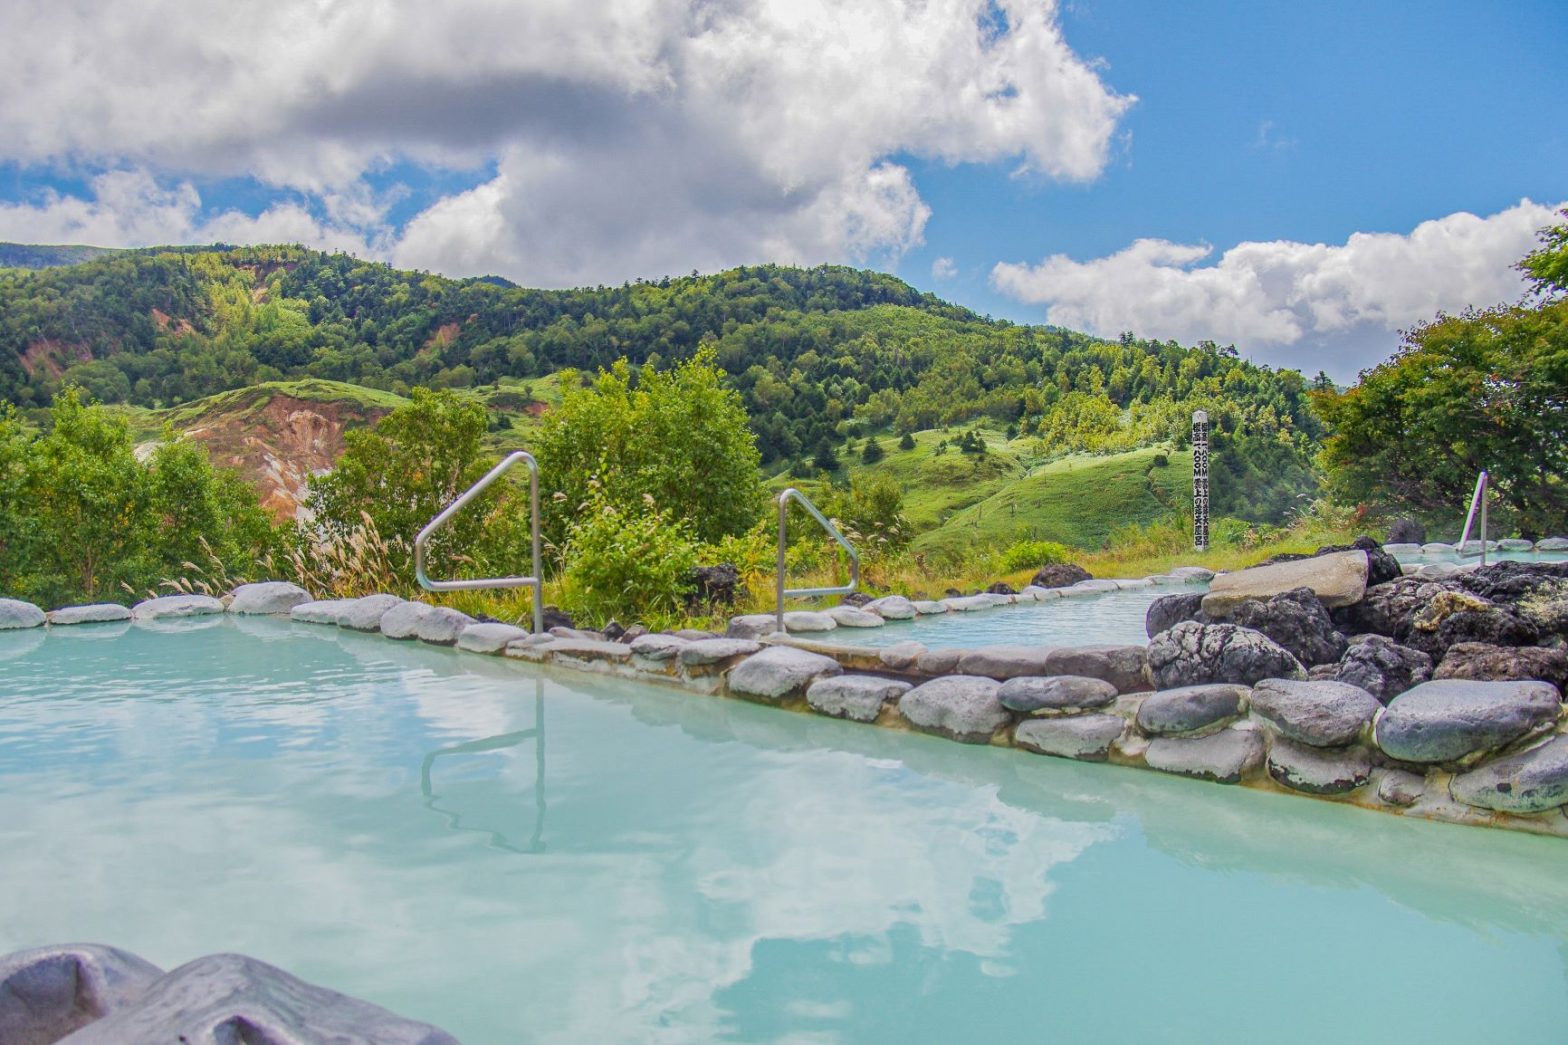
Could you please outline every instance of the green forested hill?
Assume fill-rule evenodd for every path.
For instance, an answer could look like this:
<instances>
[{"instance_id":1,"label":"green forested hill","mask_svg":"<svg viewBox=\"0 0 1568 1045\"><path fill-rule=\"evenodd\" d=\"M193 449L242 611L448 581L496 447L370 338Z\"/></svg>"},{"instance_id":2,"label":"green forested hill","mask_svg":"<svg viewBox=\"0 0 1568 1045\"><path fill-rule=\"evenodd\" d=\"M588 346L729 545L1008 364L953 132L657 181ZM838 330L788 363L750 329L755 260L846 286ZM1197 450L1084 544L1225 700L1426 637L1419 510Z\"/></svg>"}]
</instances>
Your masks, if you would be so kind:
<instances>
[{"instance_id":1,"label":"green forested hill","mask_svg":"<svg viewBox=\"0 0 1568 1045\"><path fill-rule=\"evenodd\" d=\"M111 252L111 248L105 248L82 245L34 245L0 242L0 268L12 268L35 269L74 265L91 260Z\"/></svg>"},{"instance_id":2,"label":"green forested hill","mask_svg":"<svg viewBox=\"0 0 1568 1045\"><path fill-rule=\"evenodd\" d=\"M402 394L413 386L488 387L504 377L531 379L569 367L592 369L626 356L636 365L673 363L708 343L744 398L766 466L804 468L866 432L898 433L982 423L1029 441L1039 456L1120 452L1165 441L1180 447L1193 408L1208 409L1220 441L1230 441L1229 466L1249 470L1254 481L1223 511L1269 519L1312 484L1309 457L1321 435L1300 374L1250 365L1228 349L1124 339L1110 342L1066 330L994 321L920 292L890 275L842 267L750 266L716 274L566 291L531 290L490 279L454 280L296 247L122 250L66 267L0 270L0 398L28 408L44 405L63 382L75 382L103 401L162 408L263 381L320 377Z\"/></svg>"}]
</instances>

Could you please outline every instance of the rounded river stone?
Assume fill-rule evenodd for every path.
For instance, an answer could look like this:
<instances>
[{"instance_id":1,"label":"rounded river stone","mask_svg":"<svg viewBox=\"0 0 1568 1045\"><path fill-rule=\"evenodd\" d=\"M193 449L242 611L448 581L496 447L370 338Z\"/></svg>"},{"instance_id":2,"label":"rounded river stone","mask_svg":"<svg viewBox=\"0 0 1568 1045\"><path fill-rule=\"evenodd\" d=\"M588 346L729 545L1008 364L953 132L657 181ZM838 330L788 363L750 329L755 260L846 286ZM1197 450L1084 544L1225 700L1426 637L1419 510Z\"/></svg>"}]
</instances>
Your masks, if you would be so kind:
<instances>
[{"instance_id":1,"label":"rounded river stone","mask_svg":"<svg viewBox=\"0 0 1568 1045\"><path fill-rule=\"evenodd\" d=\"M1144 733L1156 736L1189 733L1215 726L1240 715L1244 709L1248 691L1244 686L1223 684L1206 684L1154 692L1142 701L1137 714L1137 724Z\"/></svg>"},{"instance_id":2,"label":"rounded river stone","mask_svg":"<svg viewBox=\"0 0 1568 1045\"><path fill-rule=\"evenodd\" d=\"M136 604L132 609L133 618L141 620L209 615L224 612L224 605L218 599L203 595L177 595L153 598Z\"/></svg>"},{"instance_id":3,"label":"rounded river stone","mask_svg":"<svg viewBox=\"0 0 1568 1045\"><path fill-rule=\"evenodd\" d=\"M287 614L295 606L311 601L311 596L301 587L290 582L272 581L240 585L233 591L233 599L228 608L229 613L259 615Z\"/></svg>"},{"instance_id":4,"label":"rounded river stone","mask_svg":"<svg viewBox=\"0 0 1568 1045\"><path fill-rule=\"evenodd\" d=\"M834 618L826 613L811 611L789 611L784 614L785 629L789 632L820 632L834 630L838 625Z\"/></svg>"},{"instance_id":5,"label":"rounded river stone","mask_svg":"<svg viewBox=\"0 0 1568 1045\"><path fill-rule=\"evenodd\" d=\"M1046 677L1014 677L1003 682L997 694L1003 706L1011 710L1028 714L1076 709L1092 709L1104 707L1115 702L1118 692L1116 686L1100 679L1074 675L1061 675Z\"/></svg>"},{"instance_id":6,"label":"rounded river stone","mask_svg":"<svg viewBox=\"0 0 1568 1045\"><path fill-rule=\"evenodd\" d=\"M1370 780L1372 768L1369 752L1360 747L1330 750L1297 744L1282 738L1275 740L1268 754L1267 769L1273 779L1287 788L1305 793L1325 795L1344 794L1366 785Z\"/></svg>"},{"instance_id":7,"label":"rounded river stone","mask_svg":"<svg viewBox=\"0 0 1568 1045\"><path fill-rule=\"evenodd\" d=\"M1238 783L1262 763L1266 746L1262 734L1256 730L1231 728L1200 738L1158 737L1151 741L1145 754L1145 761L1149 767L1166 772L1230 784Z\"/></svg>"},{"instance_id":8,"label":"rounded river stone","mask_svg":"<svg viewBox=\"0 0 1568 1045\"><path fill-rule=\"evenodd\" d=\"M734 695L766 701L781 701L801 695L814 680L823 676L841 674L842 668L835 659L788 646L773 646L757 652L731 669L727 682L729 691Z\"/></svg>"},{"instance_id":9,"label":"rounded river stone","mask_svg":"<svg viewBox=\"0 0 1568 1045\"><path fill-rule=\"evenodd\" d=\"M342 627L357 631L368 632L379 630L382 619L387 612L394 607L403 604L404 600L393 594L379 593L347 601L341 604L337 617L337 623Z\"/></svg>"},{"instance_id":10,"label":"rounded river stone","mask_svg":"<svg viewBox=\"0 0 1568 1045\"><path fill-rule=\"evenodd\" d=\"M31 603L13 599L0 599L0 630L28 629L44 625L47 615L37 606Z\"/></svg>"},{"instance_id":11,"label":"rounded river stone","mask_svg":"<svg viewBox=\"0 0 1568 1045\"><path fill-rule=\"evenodd\" d=\"M101 603L76 606L64 607L52 611L47 615L50 625L70 625L123 621L131 618L131 612L127 607L113 603Z\"/></svg>"},{"instance_id":12,"label":"rounded river stone","mask_svg":"<svg viewBox=\"0 0 1568 1045\"><path fill-rule=\"evenodd\" d=\"M1016 745L1032 752L1086 761L1106 761L1112 744L1124 733L1125 721L1118 716L1106 714L1087 714L1070 716L1028 719L1017 726L1014 736Z\"/></svg>"},{"instance_id":13,"label":"rounded river stone","mask_svg":"<svg viewBox=\"0 0 1568 1045\"><path fill-rule=\"evenodd\" d=\"M1561 706L1559 691L1549 683L1528 681L1482 682L1449 679L1426 682L1394 698L1375 726L1376 741L1383 751L1396 759L1417 763L1453 762L1472 754L1503 746L1551 724L1558 716Z\"/></svg>"},{"instance_id":14,"label":"rounded river stone","mask_svg":"<svg viewBox=\"0 0 1568 1045\"><path fill-rule=\"evenodd\" d=\"M820 677L806 689L807 704L818 712L831 716L866 722L875 721L886 702L898 699L912 687L909 683L874 676L856 675L841 675L834 677Z\"/></svg>"},{"instance_id":15,"label":"rounded river stone","mask_svg":"<svg viewBox=\"0 0 1568 1045\"><path fill-rule=\"evenodd\" d=\"M1339 747L1353 742L1382 706L1372 694L1356 686L1334 681L1306 681L1282 679L1264 679L1255 686L1251 695L1251 712L1289 740L1317 747Z\"/></svg>"},{"instance_id":16,"label":"rounded river stone","mask_svg":"<svg viewBox=\"0 0 1568 1045\"><path fill-rule=\"evenodd\" d=\"M1512 756L1491 761L1453 778L1449 787L1452 797L1469 805L1503 812L1528 814L1542 812L1568 804L1568 736L1560 735L1539 746Z\"/></svg>"},{"instance_id":17,"label":"rounded river stone","mask_svg":"<svg viewBox=\"0 0 1568 1045\"><path fill-rule=\"evenodd\" d=\"M1001 684L989 678L964 675L952 675L927 682L908 691L899 699L898 708L904 718L920 730L946 736L964 743L988 743L995 731L1010 721L1011 715L996 696Z\"/></svg>"}]
</instances>

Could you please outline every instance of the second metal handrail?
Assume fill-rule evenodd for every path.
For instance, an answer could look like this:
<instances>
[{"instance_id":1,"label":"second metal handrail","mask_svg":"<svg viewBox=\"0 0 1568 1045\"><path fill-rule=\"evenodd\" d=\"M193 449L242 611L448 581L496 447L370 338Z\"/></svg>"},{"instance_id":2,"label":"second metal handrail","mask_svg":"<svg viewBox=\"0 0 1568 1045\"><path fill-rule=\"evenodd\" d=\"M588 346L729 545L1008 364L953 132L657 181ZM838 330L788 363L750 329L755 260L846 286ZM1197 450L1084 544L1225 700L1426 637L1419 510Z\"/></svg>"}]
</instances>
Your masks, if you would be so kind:
<instances>
[{"instance_id":1,"label":"second metal handrail","mask_svg":"<svg viewBox=\"0 0 1568 1045\"><path fill-rule=\"evenodd\" d=\"M1480 565L1486 566L1487 540L1487 509L1485 496L1489 483L1489 473L1483 469L1479 474L1460 541L1457 549L1458 555L1462 558L1467 554L1465 550L1478 507L1480 514Z\"/></svg>"},{"instance_id":2,"label":"second metal handrail","mask_svg":"<svg viewBox=\"0 0 1568 1045\"><path fill-rule=\"evenodd\" d=\"M421 529L414 541L416 579L422 588L433 591L473 590L496 588L531 587L535 634L543 632L542 582L539 483L539 471L536 459L526 451L516 451L506 457ZM526 462L530 473L530 491L532 576L457 580L432 580L427 576L425 565L428 542L437 531L510 468L520 462Z\"/></svg>"},{"instance_id":3,"label":"second metal handrail","mask_svg":"<svg viewBox=\"0 0 1568 1045\"><path fill-rule=\"evenodd\" d=\"M777 594L776 627L778 632L784 632L784 605L786 597L849 594L857 589L859 578L859 557L854 547L816 507L805 494L794 488L787 488L778 496L778 537L776 590ZM847 585L815 588L785 589L788 508L791 501L799 503L848 554L850 562L850 580Z\"/></svg>"}]
</instances>

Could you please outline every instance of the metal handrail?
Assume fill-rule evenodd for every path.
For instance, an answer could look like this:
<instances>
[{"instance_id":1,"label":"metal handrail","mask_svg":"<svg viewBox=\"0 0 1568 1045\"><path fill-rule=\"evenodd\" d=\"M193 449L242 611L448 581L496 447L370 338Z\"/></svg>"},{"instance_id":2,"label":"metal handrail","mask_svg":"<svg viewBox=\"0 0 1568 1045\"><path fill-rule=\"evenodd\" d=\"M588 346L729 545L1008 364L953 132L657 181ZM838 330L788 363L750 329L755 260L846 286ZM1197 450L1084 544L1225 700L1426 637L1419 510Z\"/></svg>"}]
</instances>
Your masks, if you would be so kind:
<instances>
[{"instance_id":1,"label":"metal handrail","mask_svg":"<svg viewBox=\"0 0 1568 1045\"><path fill-rule=\"evenodd\" d=\"M857 589L859 578L859 556L856 550L838 530L816 507L804 493L792 487L784 490L778 497L778 539L776 588L777 594L776 627L778 632L784 632L784 605L786 597L849 594ZM792 500L800 504L848 554L850 561L850 582L845 586L793 589L785 589L787 521L789 504Z\"/></svg>"},{"instance_id":2,"label":"metal handrail","mask_svg":"<svg viewBox=\"0 0 1568 1045\"><path fill-rule=\"evenodd\" d=\"M1487 540L1487 510L1485 495L1489 482L1489 473L1483 469L1479 474L1460 541L1457 548L1458 556L1462 558L1467 554L1465 550L1478 506L1480 513L1480 565L1486 566Z\"/></svg>"},{"instance_id":3,"label":"metal handrail","mask_svg":"<svg viewBox=\"0 0 1568 1045\"><path fill-rule=\"evenodd\" d=\"M535 634L543 632L542 580L539 484L539 469L536 459L526 451L516 451L506 457L420 530L414 541L416 579L422 588L431 591L475 590L497 588L531 587ZM437 530L445 524L509 469L520 461L527 464L530 474L530 489L532 576L459 580L432 580L426 575L425 562L428 542Z\"/></svg>"}]
</instances>

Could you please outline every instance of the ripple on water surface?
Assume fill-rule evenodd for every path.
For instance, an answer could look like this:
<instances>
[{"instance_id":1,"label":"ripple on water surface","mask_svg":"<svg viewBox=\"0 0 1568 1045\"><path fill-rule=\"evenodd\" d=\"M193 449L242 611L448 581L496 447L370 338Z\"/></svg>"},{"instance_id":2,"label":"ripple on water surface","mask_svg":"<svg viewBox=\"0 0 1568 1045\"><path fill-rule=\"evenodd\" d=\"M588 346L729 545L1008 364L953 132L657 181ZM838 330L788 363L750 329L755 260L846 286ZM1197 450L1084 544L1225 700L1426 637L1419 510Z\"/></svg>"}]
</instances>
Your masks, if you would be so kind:
<instances>
[{"instance_id":1,"label":"ripple on water surface","mask_svg":"<svg viewBox=\"0 0 1568 1045\"><path fill-rule=\"evenodd\" d=\"M1087 1040L1562 1040L1568 955L1568 849L1561 840L1413 822L1319 802L943 741L612 680L542 673L523 665L283 622L225 620L174 634L133 627L114 640L0 638L0 954L44 942L102 939L170 966L206 952L244 950L314 980L447 1027L465 1041L931 1041Z\"/></svg>"}]
</instances>

